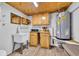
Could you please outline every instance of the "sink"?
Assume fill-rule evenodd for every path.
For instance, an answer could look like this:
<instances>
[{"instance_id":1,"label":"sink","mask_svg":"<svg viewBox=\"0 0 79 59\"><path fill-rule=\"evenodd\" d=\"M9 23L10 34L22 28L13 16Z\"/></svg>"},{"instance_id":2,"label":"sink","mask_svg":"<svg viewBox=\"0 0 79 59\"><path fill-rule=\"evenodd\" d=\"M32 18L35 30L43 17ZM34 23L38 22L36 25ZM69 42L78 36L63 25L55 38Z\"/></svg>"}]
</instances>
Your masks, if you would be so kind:
<instances>
[{"instance_id":1,"label":"sink","mask_svg":"<svg viewBox=\"0 0 79 59\"><path fill-rule=\"evenodd\" d=\"M14 39L14 42L21 43L26 42L27 38L26 40L28 34L26 33L17 33L13 35Z\"/></svg>"}]
</instances>

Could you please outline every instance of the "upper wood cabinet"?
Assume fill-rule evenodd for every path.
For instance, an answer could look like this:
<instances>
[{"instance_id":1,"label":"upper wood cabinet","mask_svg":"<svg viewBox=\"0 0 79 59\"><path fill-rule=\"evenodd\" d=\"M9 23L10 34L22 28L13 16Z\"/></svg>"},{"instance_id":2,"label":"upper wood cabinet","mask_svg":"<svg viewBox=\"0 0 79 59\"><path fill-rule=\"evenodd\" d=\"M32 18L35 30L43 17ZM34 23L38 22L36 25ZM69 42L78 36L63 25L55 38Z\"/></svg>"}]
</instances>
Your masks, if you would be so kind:
<instances>
[{"instance_id":1,"label":"upper wood cabinet","mask_svg":"<svg viewBox=\"0 0 79 59\"><path fill-rule=\"evenodd\" d=\"M32 20L32 25L40 25L41 23L40 19L40 15L33 15Z\"/></svg>"},{"instance_id":2,"label":"upper wood cabinet","mask_svg":"<svg viewBox=\"0 0 79 59\"><path fill-rule=\"evenodd\" d=\"M11 17L11 23L17 24L21 24L26 25L30 24L30 20L23 18L14 14L12 14Z\"/></svg>"},{"instance_id":3,"label":"upper wood cabinet","mask_svg":"<svg viewBox=\"0 0 79 59\"><path fill-rule=\"evenodd\" d=\"M48 13L44 13L42 14L33 15L32 17L32 25L49 25L49 17Z\"/></svg>"},{"instance_id":4,"label":"upper wood cabinet","mask_svg":"<svg viewBox=\"0 0 79 59\"><path fill-rule=\"evenodd\" d=\"M41 17L41 21L43 25L48 25L49 23L49 16L47 12L46 14L42 14Z\"/></svg>"},{"instance_id":5,"label":"upper wood cabinet","mask_svg":"<svg viewBox=\"0 0 79 59\"><path fill-rule=\"evenodd\" d=\"M11 22L12 23L16 24L20 24L20 17L16 16L18 17L12 17Z\"/></svg>"},{"instance_id":6,"label":"upper wood cabinet","mask_svg":"<svg viewBox=\"0 0 79 59\"><path fill-rule=\"evenodd\" d=\"M23 18L21 20L22 25L23 24L27 24L27 20Z\"/></svg>"},{"instance_id":7,"label":"upper wood cabinet","mask_svg":"<svg viewBox=\"0 0 79 59\"><path fill-rule=\"evenodd\" d=\"M30 24L30 20L23 18L21 18L21 24L27 25Z\"/></svg>"}]
</instances>

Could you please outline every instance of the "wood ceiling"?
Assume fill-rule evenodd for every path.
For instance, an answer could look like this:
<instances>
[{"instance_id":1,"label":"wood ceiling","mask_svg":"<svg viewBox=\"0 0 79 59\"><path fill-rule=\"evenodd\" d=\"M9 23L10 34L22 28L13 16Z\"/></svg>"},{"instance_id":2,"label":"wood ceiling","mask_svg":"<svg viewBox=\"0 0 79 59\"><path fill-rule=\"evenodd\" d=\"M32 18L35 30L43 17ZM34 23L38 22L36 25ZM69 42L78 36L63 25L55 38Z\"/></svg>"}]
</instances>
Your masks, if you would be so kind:
<instances>
[{"instance_id":1,"label":"wood ceiling","mask_svg":"<svg viewBox=\"0 0 79 59\"><path fill-rule=\"evenodd\" d=\"M56 12L57 10L61 11L64 11L65 10L70 6L71 2L37 2L39 6L36 8L32 2L5 2L7 3L15 8L19 10L25 14L30 15L34 15L35 14L49 12L47 13Z\"/></svg>"}]
</instances>

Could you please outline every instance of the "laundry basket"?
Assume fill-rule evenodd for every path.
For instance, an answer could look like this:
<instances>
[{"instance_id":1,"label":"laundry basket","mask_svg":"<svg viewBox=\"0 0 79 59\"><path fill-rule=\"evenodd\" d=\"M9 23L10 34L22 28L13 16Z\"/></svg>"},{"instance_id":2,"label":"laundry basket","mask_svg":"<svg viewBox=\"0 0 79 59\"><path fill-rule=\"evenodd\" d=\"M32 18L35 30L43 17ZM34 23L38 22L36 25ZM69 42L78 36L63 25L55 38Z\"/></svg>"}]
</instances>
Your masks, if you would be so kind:
<instances>
[{"instance_id":1,"label":"laundry basket","mask_svg":"<svg viewBox=\"0 0 79 59\"><path fill-rule=\"evenodd\" d=\"M5 50L0 50L0 56L6 56L7 55Z\"/></svg>"}]
</instances>

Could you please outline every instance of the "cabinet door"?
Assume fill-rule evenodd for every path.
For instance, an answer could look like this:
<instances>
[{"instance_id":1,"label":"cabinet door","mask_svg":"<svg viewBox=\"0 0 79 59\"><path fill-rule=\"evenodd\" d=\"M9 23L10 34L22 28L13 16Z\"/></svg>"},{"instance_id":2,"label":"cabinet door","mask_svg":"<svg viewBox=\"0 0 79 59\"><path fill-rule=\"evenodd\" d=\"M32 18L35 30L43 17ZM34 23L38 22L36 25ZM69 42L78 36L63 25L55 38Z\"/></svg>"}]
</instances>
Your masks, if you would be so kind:
<instances>
[{"instance_id":1,"label":"cabinet door","mask_svg":"<svg viewBox=\"0 0 79 59\"><path fill-rule=\"evenodd\" d=\"M41 21L42 25L49 25L49 17L48 13L44 13L46 14L42 14L41 17ZM44 18L46 19L43 19Z\"/></svg>"},{"instance_id":2,"label":"cabinet door","mask_svg":"<svg viewBox=\"0 0 79 59\"><path fill-rule=\"evenodd\" d=\"M37 46L38 43L37 36L31 36L30 41L30 45L35 46Z\"/></svg>"},{"instance_id":3,"label":"cabinet door","mask_svg":"<svg viewBox=\"0 0 79 59\"><path fill-rule=\"evenodd\" d=\"M49 35L42 35L41 38L40 42L41 46L41 47L48 48L49 48L49 42L50 38Z\"/></svg>"},{"instance_id":4,"label":"cabinet door","mask_svg":"<svg viewBox=\"0 0 79 59\"><path fill-rule=\"evenodd\" d=\"M24 25L26 25L30 24L30 20L23 18L21 18L20 23Z\"/></svg>"},{"instance_id":5,"label":"cabinet door","mask_svg":"<svg viewBox=\"0 0 79 59\"><path fill-rule=\"evenodd\" d=\"M27 25L27 20L23 18L22 20L22 24Z\"/></svg>"},{"instance_id":6,"label":"cabinet door","mask_svg":"<svg viewBox=\"0 0 79 59\"><path fill-rule=\"evenodd\" d=\"M43 13L45 14L41 14L33 15L32 18L32 25L49 25L49 17L48 13ZM43 19L44 16L45 19Z\"/></svg>"},{"instance_id":7,"label":"cabinet door","mask_svg":"<svg viewBox=\"0 0 79 59\"><path fill-rule=\"evenodd\" d=\"M37 46L38 42L38 34L35 32L31 32L30 35L30 45L33 46Z\"/></svg>"},{"instance_id":8,"label":"cabinet door","mask_svg":"<svg viewBox=\"0 0 79 59\"><path fill-rule=\"evenodd\" d=\"M16 16L17 17L12 17L11 22L12 23L16 24L20 24L20 19L21 21L20 17Z\"/></svg>"},{"instance_id":9,"label":"cabinet door","mask_svg":"<svg viewBox=\"0 0 79 59\"><path fill-rule=\"evenodd\" d=\"M40 15L33 15L32 18L32 25L41 25Z\"/></svg>"}]
</instances>

